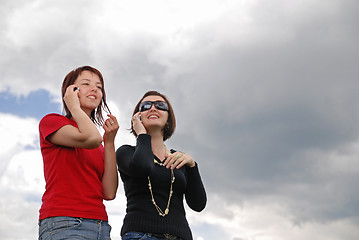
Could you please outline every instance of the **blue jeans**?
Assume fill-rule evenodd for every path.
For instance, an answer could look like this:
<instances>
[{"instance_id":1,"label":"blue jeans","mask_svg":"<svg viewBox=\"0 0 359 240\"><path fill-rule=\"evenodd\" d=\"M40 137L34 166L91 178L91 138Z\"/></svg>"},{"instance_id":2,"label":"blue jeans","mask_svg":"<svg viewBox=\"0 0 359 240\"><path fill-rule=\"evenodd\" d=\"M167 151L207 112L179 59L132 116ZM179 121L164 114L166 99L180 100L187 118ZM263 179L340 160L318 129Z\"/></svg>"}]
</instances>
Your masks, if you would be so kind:
<instances>
[{"instance_id":1,"label":"blue jeans","mask_svg":"<svg viewBox=\"0 0 359 240\"><path fill-rule=\"evenodd\" d=\"M60 240L65 239L88 240L111 240L110 235L111 227L107 221L91 219L87 219L70 217L51 217L41 220L39 223L39 240Z\"/></svg>"},{"instance_id":2,"label":"blue jeans","mask_svg":"<svg viewBox=\"0 0 359 240\"><path fill-rule=\"evenodd\" d=\"M154 237L152 233L133 232L132 232L129 232L122 235L122 240L162 240L167 238L160 238L155 236ZM176 240L183 240L180 238L176 238Z\"/></svg>"}]
</instances>

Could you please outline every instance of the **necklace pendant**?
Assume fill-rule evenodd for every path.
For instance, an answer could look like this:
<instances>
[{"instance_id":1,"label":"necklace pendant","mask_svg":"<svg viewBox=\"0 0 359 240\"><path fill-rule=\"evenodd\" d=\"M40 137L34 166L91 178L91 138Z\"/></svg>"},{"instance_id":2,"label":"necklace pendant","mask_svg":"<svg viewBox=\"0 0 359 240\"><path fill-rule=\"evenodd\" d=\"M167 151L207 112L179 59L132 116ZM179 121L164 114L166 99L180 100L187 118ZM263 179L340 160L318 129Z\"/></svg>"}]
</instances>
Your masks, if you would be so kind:
<instances>
[{"instance_id":1,"label":"necklace pendant","mask_svg":"<svg viewBox=\"0 0 359 240\"><path fill-rule=\"evenodd\" d=\"M165 214L166 216L169 212L169 209L167 209L169 208L165 209Z\"/></svg>"}]
</instances>

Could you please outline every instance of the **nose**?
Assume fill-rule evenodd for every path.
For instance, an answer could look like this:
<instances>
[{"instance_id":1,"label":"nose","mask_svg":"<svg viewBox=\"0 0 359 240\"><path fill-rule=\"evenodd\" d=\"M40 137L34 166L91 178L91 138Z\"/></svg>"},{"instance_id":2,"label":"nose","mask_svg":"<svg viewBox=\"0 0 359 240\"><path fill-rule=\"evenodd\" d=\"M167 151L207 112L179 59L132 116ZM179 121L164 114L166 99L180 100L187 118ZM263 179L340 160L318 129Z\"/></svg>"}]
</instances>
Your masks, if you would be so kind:
<instances>
[{"instance_id":1,"label":"nose","mask_svg":"<svg viewBox=\"0 0 359 240\"><path fill-rule=\"evenodd\" d=\"M152 111L157 110L154 103L150 106L152 107L148 110Z\"/></svg>"},{"instance_id":2,"label":"nose","mask_svg":"<svg viewBox=\"0 0 359 240\"><path fill-rule=\"evenodd\" d=\"M91 87L91 91L92 91L96 92L98 89L98 88L96 85L92 85Z\"/></svg>"}]
</instances>

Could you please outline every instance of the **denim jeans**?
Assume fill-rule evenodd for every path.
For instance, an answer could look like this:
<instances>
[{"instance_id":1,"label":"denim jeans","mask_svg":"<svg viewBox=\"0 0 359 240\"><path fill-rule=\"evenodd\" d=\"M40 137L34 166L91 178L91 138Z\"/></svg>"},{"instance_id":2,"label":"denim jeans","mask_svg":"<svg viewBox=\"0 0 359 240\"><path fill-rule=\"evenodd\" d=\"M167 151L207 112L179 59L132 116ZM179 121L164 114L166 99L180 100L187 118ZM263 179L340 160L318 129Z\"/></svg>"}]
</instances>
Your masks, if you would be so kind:
<instances>
[{"instance_id":1,"label":"denim jeans","mask_svg":"<svg viewBox=\"0 0 359 240\"><path fill-rule=\"evenodd\" d=\"M111 240L110 235L111 227L107 221L91 219L87 219L70 217L51 217L41 220L39 223L39 240L60 240L64 239L89 240Z\"/></svg>"},{"instance_id":2,"label":"denim jeans","mask_svg":"<svg viewBox=\"0 0 359 240\"><path fill-rule=\"evenodd\" d=\"M133 232L129 232L122 235L122 240L162 240L167 238L159 238L155 236L154 237L151 233ZM176 240L183 240L180 238L176 238Z\"/></svg>"}]
</instances>

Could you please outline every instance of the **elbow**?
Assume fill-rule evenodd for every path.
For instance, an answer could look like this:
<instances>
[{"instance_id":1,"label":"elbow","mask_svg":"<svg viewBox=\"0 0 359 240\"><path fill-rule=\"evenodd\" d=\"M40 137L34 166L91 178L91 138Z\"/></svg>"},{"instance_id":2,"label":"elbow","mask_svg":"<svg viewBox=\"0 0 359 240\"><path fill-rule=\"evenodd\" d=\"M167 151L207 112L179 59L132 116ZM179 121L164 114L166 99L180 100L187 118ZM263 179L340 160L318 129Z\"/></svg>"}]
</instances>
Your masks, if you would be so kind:
<instances>
[{"instance_id":1,"label":"elbow","mask_svg":"<svg viewBox=\"0 0 359 240\"><path fill-rule=\"evenodd\" d=\"M109 194L104 194L104 200L109 201L114 200L116 197L116 193L107 193Z\"/></svg>"},{"instance_id":2,"label":"elbow","mask_svg":"<svg viewBox=\"0 0 359 240\"><path fill-rule=\"evenodd\" d=\"M203 211L206 206L207 202L207 197L205 195L200 199L192 199L192 201L191 202L188 198L187 201L187 202L190 208L195 211L198 212L199 212Z\"/></svg>"},{"instance_id":3,"label":"elbow","mask_svg":"<svg viewBox=\"0 0 359 240\"><path fill-rule=\"evenodd\" d=\"M195 205L192 209L197 212L199 212L203 211L206 205L206 203L204 203L204 204L196 206Z\"/></svg>"},{"instance_id":4,"label":"elbow","mask_svg":"<svg viewBox=\"0 0 359 240\"><path fill-rule=\"evenodd\" d=\"M86 138L85 145L88 150L89 149L94 149L100 147L102 143L102 138L100 134L98 138L98 136L91 137L87 139Z\"/></svg>"},{"instance_id":5,"label":"elbow","mask_svg":"<svg viewBox=\"0 0 359 240\"><path fill-rule=\"evenodd\" d=\"M92 142L94 143L89 143L88 145L88 149L93 149L97 148L101 146L102 142Z\"/></svg>"},{"instance_id":6,"label":"elbow","mask_svg":"<svg viewBox=\"0 0 359 240\"><path fill-rule=\"evenodd\" d=\"M116 196L114 195L112 196L104 197L104 200L109 201L114 200Z\"/></svg>"},{"instance_id":7,"label":"elbow","mask_svg":"<svg viewBox=\"0 0 359 240\"><path fill-rule=\"evenodd\" d=\"M197 209L197 212L200 212L204 210L206 205L206 204L201 207L202 208Z\"/></svg>"}]
</instances>

